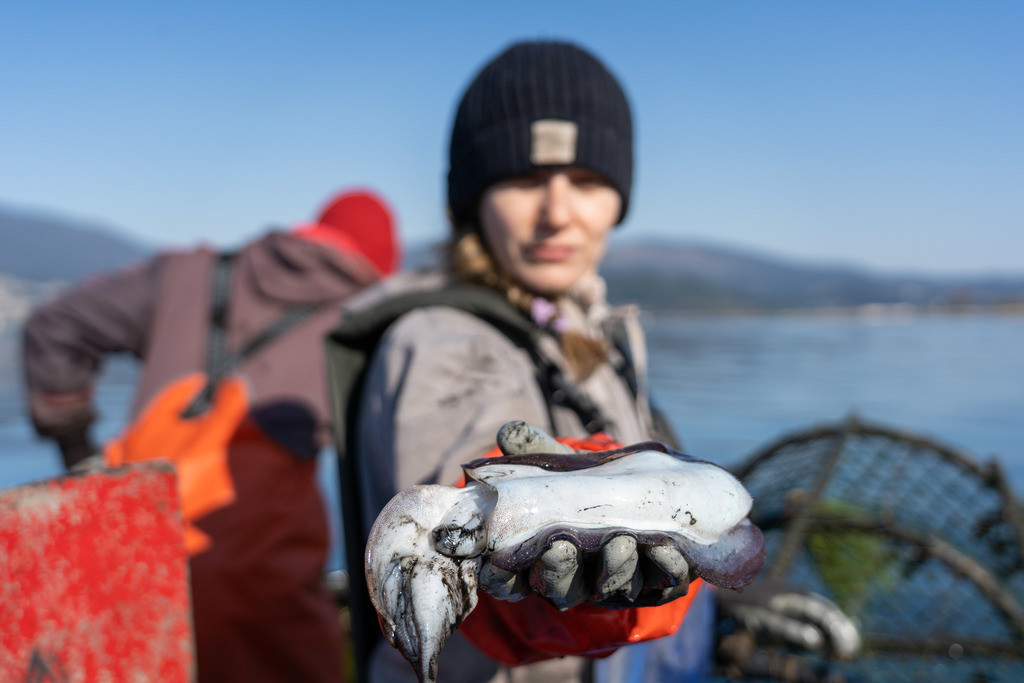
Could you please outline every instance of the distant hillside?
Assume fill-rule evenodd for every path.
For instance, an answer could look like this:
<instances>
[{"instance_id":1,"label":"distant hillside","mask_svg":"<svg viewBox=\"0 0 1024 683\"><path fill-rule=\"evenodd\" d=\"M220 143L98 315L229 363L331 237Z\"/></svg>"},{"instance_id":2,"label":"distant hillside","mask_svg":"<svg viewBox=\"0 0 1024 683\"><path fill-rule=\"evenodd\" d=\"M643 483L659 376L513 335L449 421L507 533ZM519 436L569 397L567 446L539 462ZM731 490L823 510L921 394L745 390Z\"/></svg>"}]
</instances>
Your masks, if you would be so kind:
<instances>
[{"instance_id":1,"label":"distant hillside","mask_svg":"<svg viewBox=\"0 0 1024 683\"><path fill-rule=\"evenodd\" d=\"M951 306L1013 302L1024 305L1024 272L1015 277L927 277L875 273L852 267L803 263L726 246L649 240L614 244L602 268L614 302L634 301L651 310L747 311L856 306L867 304L910 304L916 306ZM0 206L0 279L0 315L6 310L9 318L16 319L38 289L16 283L77 282L89 274L114 268L146 256L151 250L105 227L17 212ZM435 248L412 244L407 250L406 267L413 267L438 260Z\"/></svg>"},{"instance_id":2,"label":"distant hillside","mask_svg":"<svg viewBox=\"0 0 1024 683\"><path fill-rule=\"evenodd\" d=\"M92 273L117 267L146 256L151 251L144 246L105 227L70 220L20 212L0 206L0 273L22 280L76 282Z\"/></svg>"},{"instance_id":3,"label":"distant hillside","mask_svg":"<svg viewBox=\"0 0 1024 683\"><path fill-rule=\"evenodd\" d=\"M617 245L610 250L602 270L615 301L635 301L652 310L773 310L793 308L847 307L868 304L908 304L916 306L955 306L979 304L1024 303L1024 273L1016 277L932 277L880 274L849 267L806 264L766 256L740 249L675 242L639 242Z\"/></svg>"}]
</instances>

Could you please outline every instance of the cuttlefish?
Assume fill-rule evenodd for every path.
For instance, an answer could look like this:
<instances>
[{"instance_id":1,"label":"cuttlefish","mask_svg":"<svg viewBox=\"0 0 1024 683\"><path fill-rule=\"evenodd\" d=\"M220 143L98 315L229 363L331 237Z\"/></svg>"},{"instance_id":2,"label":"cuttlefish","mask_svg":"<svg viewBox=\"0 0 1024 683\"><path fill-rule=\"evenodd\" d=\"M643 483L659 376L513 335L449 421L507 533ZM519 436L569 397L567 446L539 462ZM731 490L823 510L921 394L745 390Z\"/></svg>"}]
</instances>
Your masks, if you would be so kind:
<instances>
[{"instance_id":1,"label":"cuttlefish","mask_svg":"<svg viewBox=\"0 0 1024 683\"><path fill-rule=\"evenodd\" d=\"M403 490L388 503L375 521L367 542L365 570L371 600L380 617L385 637L412 665L421 681L435 681L438 656L445 640L475 607L479 588L500 599L517 600L530 591L529 569L558 547L579 548L584 559L595 558L606 567L587 602L617 608L659 604L684 593L695 576L721 588L740 589L752 581L764 563L764 544L760 531L746 519L753 501L741 484L725 470L652 441L604 452L573 451L538 429L517 421L503 426L497 438L504 457L476 460L463 466L466 486L420 485ZM570 604L548 599L563 610ZM585 572L576 572L577 584Z\"/></svg>"}]
</instances>

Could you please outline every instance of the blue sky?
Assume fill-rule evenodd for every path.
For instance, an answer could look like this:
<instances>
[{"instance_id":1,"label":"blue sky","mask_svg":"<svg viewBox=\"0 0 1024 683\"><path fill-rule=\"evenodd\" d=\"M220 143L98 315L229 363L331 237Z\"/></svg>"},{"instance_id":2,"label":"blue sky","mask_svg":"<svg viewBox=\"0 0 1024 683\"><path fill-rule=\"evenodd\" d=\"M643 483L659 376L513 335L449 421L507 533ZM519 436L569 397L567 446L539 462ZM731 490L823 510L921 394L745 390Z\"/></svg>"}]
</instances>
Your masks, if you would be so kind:
<instances>
[{"instance_id":1,"label":"blue sky","mask_svg":"<svg viewBox=\"0 0 1024 683\"><path fill-rule=\"evenodd\" d=\"M932 272L1024 272L1024 2L641 2L395 3L178 1L173 3L0 0L0 205L105 223L145 240L176 245L205 241L231 246L267 227L309 220L332 192L350 186L373 186L391 199L407 240L440 239L446 232L443 207L447 136L457 96L480 64L517 38L549 37L576 40L601 56L624 83L635 109L638 163L631 215L614 240L663 235L749 247L788 257L858 264L877 269Z\"/></svg>"}]
</instances>

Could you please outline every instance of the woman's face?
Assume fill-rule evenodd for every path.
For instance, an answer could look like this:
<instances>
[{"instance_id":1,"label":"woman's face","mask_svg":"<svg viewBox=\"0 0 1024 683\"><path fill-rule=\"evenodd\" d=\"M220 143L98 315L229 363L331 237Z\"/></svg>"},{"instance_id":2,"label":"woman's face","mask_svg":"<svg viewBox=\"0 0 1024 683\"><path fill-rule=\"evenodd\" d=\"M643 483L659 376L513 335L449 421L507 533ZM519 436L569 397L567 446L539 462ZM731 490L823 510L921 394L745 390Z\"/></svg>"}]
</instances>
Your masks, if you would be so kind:
<instances>
[{"instance_id":1,"label":"woman's face","mask_svg":"<svg viewBox=\"0 0 1024 683\"><path fill-rule=\"evenodd\" d=\"M564 293L582 279L595 274L606 250L607 237L620 215L621 197L600 175L583 169L542 170L526 177L504 181L491 186L483 195L480 212L483 237L499 268L532 293L553 297Z\"/></svg>"}]
</instances>

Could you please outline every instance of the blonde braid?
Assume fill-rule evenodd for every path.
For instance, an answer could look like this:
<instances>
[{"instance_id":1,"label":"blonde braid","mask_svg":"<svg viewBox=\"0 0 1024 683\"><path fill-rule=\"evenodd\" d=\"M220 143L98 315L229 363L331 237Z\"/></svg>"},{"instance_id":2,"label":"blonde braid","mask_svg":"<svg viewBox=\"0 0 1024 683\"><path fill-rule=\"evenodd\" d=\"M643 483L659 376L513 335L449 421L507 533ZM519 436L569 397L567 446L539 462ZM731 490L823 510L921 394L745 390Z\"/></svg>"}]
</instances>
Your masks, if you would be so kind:
<instances>
[{"instance_id":1,"label":"blonde braid","mask_svg":"<svg viewBox=\"0 0 1024 683\"><path fill-rule=\"evenodd\" d=\"M478 233L474 232L465 232L449 246L449 268L458 278L465 282L484 285L505 293L510 302L518 309L529 315L535 297L516 284L511 277L499 271L492 257L485 247Z\"/></svg>"}]
</instances>

